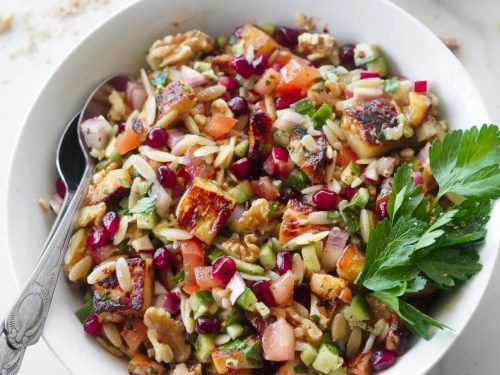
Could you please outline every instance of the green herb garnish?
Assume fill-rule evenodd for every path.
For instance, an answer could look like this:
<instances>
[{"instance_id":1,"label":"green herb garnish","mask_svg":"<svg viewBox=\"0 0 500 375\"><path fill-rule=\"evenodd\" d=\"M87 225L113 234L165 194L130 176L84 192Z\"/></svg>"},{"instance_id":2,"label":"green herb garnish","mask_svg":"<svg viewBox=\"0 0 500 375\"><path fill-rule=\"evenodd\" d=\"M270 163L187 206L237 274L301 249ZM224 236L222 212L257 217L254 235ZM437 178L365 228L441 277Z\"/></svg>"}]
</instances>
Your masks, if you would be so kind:
<instances>
[{"instance_id":1,"label":"green herb garnish","mask_svg":"<svg viewBox=\"0 0 500 375\"><path fill-rule=\"evenodd\" d=\"M147 197L140 199L136 204L129 212L132 214L140 214L144 213L148 214L153 212L156 204L156 198L152 197Z\"/></svg>"}]
</instances>

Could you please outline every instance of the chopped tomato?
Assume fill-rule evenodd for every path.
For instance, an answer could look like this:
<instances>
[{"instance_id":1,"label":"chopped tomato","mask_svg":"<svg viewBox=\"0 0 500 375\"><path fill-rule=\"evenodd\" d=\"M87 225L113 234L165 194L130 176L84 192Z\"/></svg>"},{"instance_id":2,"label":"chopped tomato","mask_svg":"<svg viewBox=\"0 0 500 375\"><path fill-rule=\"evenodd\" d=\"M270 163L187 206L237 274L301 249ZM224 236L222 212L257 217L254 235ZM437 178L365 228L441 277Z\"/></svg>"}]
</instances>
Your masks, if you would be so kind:
<instances>
[{"instance_id":1,"label":"chopped tomato","mask_svg":"<svg viewBox=\"0 0 500 375\"><path fill-rule=\"evenodd\" d=\"M260 95L264 96L269 94L277 87L280 82L281 76L275 69L269 67L264 73L257 83L255 87L255 91L257 91Z\"/></svg>"},{"instance_id":2,"label":"chopped tomato","mask_svg":"<svg viewBox=\"0 0 500 375\"><path fill-rule=\"evenodd\" d=\"M278 320L271 324L266 328L262 337L262 345L265 359L271 361L289 361L295 359L295 336L293 327L283 318L279 318Z\"/></svg>"},{"instance_id":3,"label":"chopped tomato","mask_svg":"<svg viewBox=\"0 0 500 375\"><path fill-rule=\"evenodd\" d=\"M352 151L349 147L343 147L339 152L337 158L337 165L338 165L343 168L347 166L351 161L355 161L358 159L358 155Z\"/></svg>"},{"instance_id":4,"label":"chopped tomato","mask_svg":"<svg viewBox=\"0 0 500 375\"><path fill-rule=\"evenodd\" d=\"M185 156L184 160L185 160L186 164L179 173L179 176L184 177L187 181L191 181L192 178L197 177L201 177L207 179L212 178L215 172L215 170L212 165L208 164L203 158L199 157L195 157Z\"/></svg>"},{"instance_id":5,"label":"chopped tomato","mask_svg":"<svg viewBox=\"0 0 500 375\"><path fill-rule=\"evenodd\" d=\"M116 151L122 155L140 146L140 134L129 128L122 133L118 135L116 142Z\"/></svg>"},{"instance_id":6,"label":"chopped tomato","mask_svg":"<svg viewBox=\"0 0 500 375\"><path fill-rule=\"evenodd\" d=\"M216 139L220 138L229 132L237 123L237 119L227 116L219 114L215 114L217 115L212 116L209 121L207 125L203 128L203 132Z\"/></svg>"},{"instance_id":7,"label":"chopped tomato","mask_svg":"<svg viewBox=\"0 0 500 375\"><path fill-rule=\"evenodd\" d=\"M196 282L201 289L206 290L210 290L217 287L223 287L224 285L219 281L213 277L212 272L212 266L206 266L204 267L196 267L194 270Z\"/></svg>"},{"instance_id":8,"label":"chopped tomato","mask_svg":"<svg viewBox=\"0 0 500 375\"><path fill-rule=\"evenodd\" d=\"M182 254L185 277L184 279L188 285L190 283L195 283L195 275L194 271L195 267L200 267L204 266L204 247L203 243L199 240L194 237L192 239L179 241L180 242L181 252Z\"/></svg>"},{"instance_id":9,"label":"chopped tomato","mask_svg":"<svg viewBox=\"0 0 500 375\"><path fill-rule=\"evenodd\" d=\"M294 91L306 92L320 75L319 71L317 68L310 66L305 66L300 62L292 58L281 70L281 74L283 78L284 84L277 87L276 91L283 93L291 93Z\"/></svg>"},{"instance_id":10,"label":"chopped tomato","mask_svg":"<svg viewBox=\"0 0 500 375\"><path fill-rule=\"evenodd\" d=\"M293 299L294 283L294 277L292 271L288 270L285 274L281 275L279 279L273 281L270 289L277 305L281 307L287 306L291 303Z\"/></svg>"},{"instance_id":11,"label":"chopped tomato","mask_svg":"<svg viewBox=\"0 0 500 375\"><path fill-rule=\"evenodd\" d=\"M194 282L191 282L184 284L182 288L184 292L190 295L200 289L200 287Z\"/></svg>"},{"instance_id":12,"label":"chopped tomato","mask_svg":"<svg viewBox=\"0 0 500 375\"><path fill-rule=\"evenodd\" d=\"M146 337L147 333L147 328L141 319L129 319L125 324L120 334L126 343L129 349L133 352L137 350L142 343Z\"/></svg>"}]
</instances>

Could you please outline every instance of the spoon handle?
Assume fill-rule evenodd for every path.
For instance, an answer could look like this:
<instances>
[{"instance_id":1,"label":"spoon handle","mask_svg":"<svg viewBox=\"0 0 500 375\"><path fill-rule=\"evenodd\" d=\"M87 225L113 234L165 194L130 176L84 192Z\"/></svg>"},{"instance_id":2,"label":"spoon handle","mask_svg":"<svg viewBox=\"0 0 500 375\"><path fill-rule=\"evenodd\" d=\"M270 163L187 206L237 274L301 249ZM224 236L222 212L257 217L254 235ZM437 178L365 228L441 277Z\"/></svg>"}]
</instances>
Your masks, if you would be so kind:
<instances>
[{"instance_id":1,"label":"spoon handle","mask_svg":"<svg viewBox=\"0 0 500 375\"><path fill-rule=\"evenodd\" d=\"M68 196L70 202L60 220L58 228L54 232L36 265L16 302L0 328L0 375L17 374L26 347L37 342L41 336L54 292L67 245L71 236L73 227L78 211L82 204L92 175L92 169L87 167L77 190L72 196Z\"/></svg>"}]
</instances>

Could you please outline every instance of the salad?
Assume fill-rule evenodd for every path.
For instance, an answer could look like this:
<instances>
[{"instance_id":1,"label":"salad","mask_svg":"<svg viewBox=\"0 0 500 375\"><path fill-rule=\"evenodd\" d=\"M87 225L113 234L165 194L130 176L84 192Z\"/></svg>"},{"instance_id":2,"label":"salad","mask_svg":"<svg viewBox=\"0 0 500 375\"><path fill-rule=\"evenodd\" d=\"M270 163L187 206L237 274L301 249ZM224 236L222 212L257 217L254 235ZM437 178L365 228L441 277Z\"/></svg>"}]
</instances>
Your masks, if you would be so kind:
<instances>
[{"instance_id":1,"label":"salad","mask_svg":"<svg viewBox=\"0 0 500 375\"><path fill-rule=\"evenodd\" d=\"M300 29L245 23L230 36L213 39L198 29L156 40L146 54L147 66L136 80L120 76L109 83L109 112L80 124L84 139L98 165L64 259L63 274L81 289L84 302L76 312L86 333L111 354L128 359L129 374L294 374L365 375L389 369L406 351L412 334L429 340L432 330L448 328L427 314L434 301L481 271L477 246L484 241L492 200L500 197L500 135L497 126L489 125L448 133L446 121L438 117L439 99L429 91L427 81L415 81L393 74L380 48L371 43L339 44L331 34L316 31L305 16ZM62 184L58 185L59 196L65 196Z\"/></svg>"}]
</instances>

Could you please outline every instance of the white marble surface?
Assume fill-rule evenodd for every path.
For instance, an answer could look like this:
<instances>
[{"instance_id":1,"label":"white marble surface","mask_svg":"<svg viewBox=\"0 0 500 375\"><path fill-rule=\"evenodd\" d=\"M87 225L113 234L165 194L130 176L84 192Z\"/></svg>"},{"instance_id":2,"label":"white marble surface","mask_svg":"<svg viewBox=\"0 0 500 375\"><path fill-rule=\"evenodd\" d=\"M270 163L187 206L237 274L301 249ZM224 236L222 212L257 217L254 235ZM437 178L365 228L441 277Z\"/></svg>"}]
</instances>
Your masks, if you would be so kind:
<instances>
[{"instance_id":1,"label":"white marble surface","mask_svg":"<svg viewBox=\"0 0 500 375\"><path fill-rule=\"evenodd\" d=\"M61 17L61 5L68 11L67 4L79 2L67 0L0 0L0 11L7 10L15 14L13 28L8 32L0 35L0 127L3 144L0 150L0 158L5 166L9 165L22 123L30 106L49 74L65 56L69 49L93 27L114 12L129 4L133 0L80 0L80 4L91 4L77 9L75 15ZM458 38L462 45L456 53L476 83L495 122L500 123L500 101L498 94L500 83L500 0L393 0L399 5L418 18L438 35ZM500 372L500 357L497 352L500 325L496 324L500 310L500 273L496 272L482 303L464 333L445 358L432 370L432 375L471 375L496 374ZM55 375L69 374L44 343L40 342L28 350L20 374ZM15 297L19 286L15 284L10 262L3 254L7 251L4 241L7 218L0 217L0 296L0 318L4 314ZM3 203L6 192L6 169L0 176L0 195Z\"/></svg>"}]
</instances>

